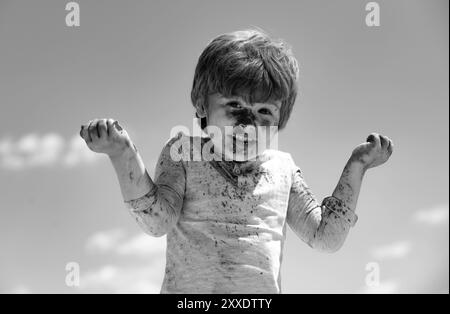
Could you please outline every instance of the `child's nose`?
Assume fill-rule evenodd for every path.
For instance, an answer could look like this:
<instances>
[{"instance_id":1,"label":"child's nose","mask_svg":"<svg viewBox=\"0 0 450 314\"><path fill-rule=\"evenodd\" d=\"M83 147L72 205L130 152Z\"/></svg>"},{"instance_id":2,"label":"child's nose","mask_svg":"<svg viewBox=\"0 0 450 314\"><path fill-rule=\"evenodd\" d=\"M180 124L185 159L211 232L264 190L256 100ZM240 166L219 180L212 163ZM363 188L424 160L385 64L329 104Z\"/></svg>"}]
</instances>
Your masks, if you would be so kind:
<instances>
[{"instance_id":1,"label":"child's nose","mask_svg":"<svg viewBox=\"0 0 450 314\"><path fill-rule=\"evenodd\" d=\"M245 108L237 113L236 116L236 124L245 128L246 125L255 125L255 122L256 118L251 109L249 109Z\"/></svg>"}]
</instances>

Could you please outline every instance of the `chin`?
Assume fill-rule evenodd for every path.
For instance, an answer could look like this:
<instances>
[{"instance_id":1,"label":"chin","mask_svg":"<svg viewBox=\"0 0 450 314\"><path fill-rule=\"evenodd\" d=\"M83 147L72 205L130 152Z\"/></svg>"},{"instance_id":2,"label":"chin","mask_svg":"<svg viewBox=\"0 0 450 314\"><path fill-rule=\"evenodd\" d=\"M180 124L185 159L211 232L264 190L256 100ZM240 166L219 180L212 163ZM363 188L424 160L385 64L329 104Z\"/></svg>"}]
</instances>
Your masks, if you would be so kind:
<instances>
[{"instance_id":1,"label":"chin","mask_svg":"<svg viewBox=\"0 0 450 314\"><path fill-rule=\"evenodd\" d=\"M257 157L258 153L257 148L257 142L255 141L245 142L241 142L233 141L230 145L226 145L225 147L227 154L225 155L230 156L232 156L234 161L244 161L253 160Z\"/></svg>"}]
</instances>

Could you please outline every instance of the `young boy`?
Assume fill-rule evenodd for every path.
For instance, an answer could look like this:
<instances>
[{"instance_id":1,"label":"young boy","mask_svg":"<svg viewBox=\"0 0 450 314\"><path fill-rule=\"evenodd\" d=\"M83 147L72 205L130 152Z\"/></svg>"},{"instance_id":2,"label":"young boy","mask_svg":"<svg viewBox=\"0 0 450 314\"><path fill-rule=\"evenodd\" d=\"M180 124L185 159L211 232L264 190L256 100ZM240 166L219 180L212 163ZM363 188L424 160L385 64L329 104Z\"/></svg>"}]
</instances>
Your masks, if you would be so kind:
<instances>
[{"instance_id":1,"label":"young boy","mask_svg":"<svg viewBox=\"0 0 450 314\"><path fill-rule=\"evenodd\" d=\"M319 203L306 185L300 169L293 161L290 154L273 149L255 150L259 138L249 136L246 129L269 127L282 130L287 122L297 95L298 63L284 42L274 40L259 30L245 30L219 36L210 42L199 58L195 73L191 98L203 130L208 135L210 126L222 132L199 138L179 133L167 141L157 162L154 181L149 176L139 153L125 130L114 119L96 119L81 128L80 134L92 151L108 155L117 174L125 205L142 229L153 236L167 235L166 270L161 293L281 293L280 271L287 223L298 236L312 248L328 252L335 252L341 247L350 229L357 221L355 210L362 180L367 169L381 165L388 160L393 150L392 140L374 133L369 136L366 142L356 147L345 167L333 194ZM206 151L215 157L193 160L192 156ZM235 127L231 135L226 133L226 127ZM175 158L182 151L183 158Z\"/></svg>"}]
</instances>

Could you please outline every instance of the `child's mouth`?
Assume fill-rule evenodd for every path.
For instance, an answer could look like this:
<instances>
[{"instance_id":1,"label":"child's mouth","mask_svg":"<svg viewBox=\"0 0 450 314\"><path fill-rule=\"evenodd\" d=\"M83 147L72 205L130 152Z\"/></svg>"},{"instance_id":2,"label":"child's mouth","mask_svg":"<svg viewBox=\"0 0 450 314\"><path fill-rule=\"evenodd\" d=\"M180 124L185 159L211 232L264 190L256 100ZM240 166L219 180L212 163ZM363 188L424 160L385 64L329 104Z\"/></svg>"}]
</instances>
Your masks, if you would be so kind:
<instances>
[{"instance_id":1,"label":"child's mouth","mask_svg":"<svg viewBox=\"0 0 450 314\"><path fill-rule=\"evenodd\" d=\"M233 142L241 142L245 144L245 145L252 144L256 141L248 138L245 134L232 134Z\"/></svg>"}]
</instances>

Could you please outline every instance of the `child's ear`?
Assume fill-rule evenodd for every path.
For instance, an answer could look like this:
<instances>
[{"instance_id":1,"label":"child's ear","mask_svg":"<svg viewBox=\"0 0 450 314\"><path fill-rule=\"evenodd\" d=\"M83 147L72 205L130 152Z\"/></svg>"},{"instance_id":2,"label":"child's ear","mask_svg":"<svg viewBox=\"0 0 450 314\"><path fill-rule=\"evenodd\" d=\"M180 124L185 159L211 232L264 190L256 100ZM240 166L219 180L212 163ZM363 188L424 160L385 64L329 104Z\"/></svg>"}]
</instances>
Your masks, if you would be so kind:
<instances>
[{"instance_id":1,"label":"child's ear","mask_svg":"<svg viewBox=\"0 0 450 314\"><path fill-rule=\"evenodd\" d=\"M206 116L206 111L203 105L203 104L200 103L202 102L197 102L197 105L195 106L196 110L196 113L199 118L205 118Z\"/></svg>"}]
</instances>

